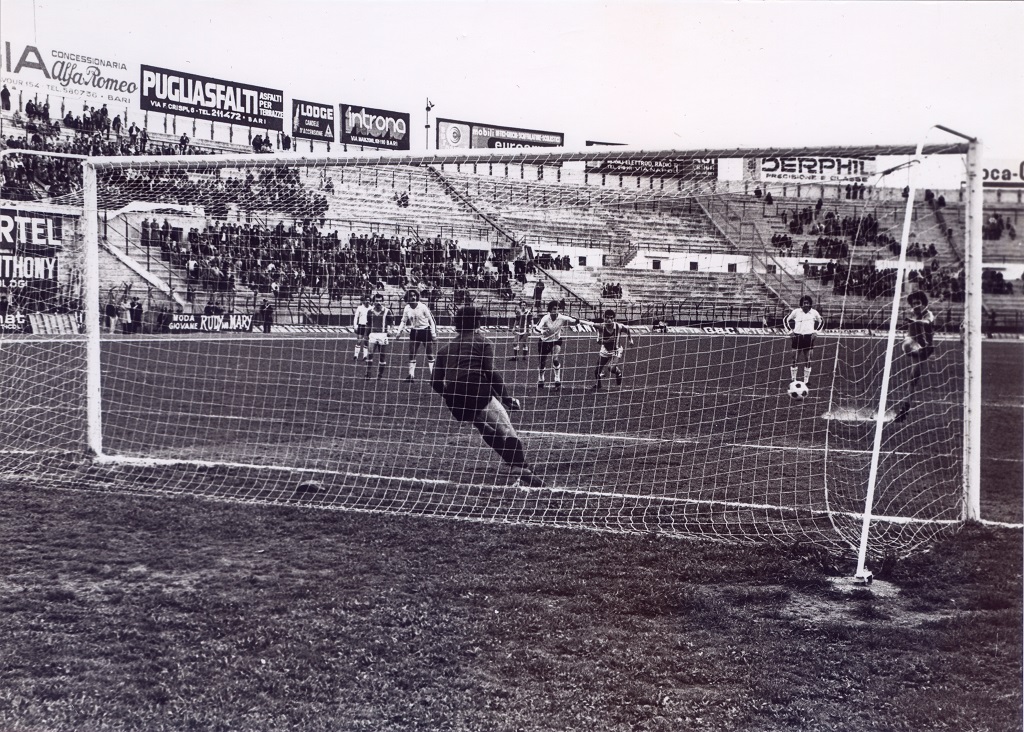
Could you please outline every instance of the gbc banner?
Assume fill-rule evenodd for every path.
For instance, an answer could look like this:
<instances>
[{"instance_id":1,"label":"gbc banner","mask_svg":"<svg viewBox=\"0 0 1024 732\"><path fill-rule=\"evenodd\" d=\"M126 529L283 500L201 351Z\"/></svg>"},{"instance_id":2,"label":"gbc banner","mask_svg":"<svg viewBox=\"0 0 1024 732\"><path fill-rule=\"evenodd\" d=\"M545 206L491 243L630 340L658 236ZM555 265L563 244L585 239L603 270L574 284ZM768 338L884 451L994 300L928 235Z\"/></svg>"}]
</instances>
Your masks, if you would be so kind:
<instances>
[{"instance_id":1,"label":"gbc banner","mask_svg":"<svg viewBox=\"0 0 1024 732\"><path fill-rule=\"evenodd\" d=\"M204 120L245 125L283 132L283 91L144 65L141 68L140 109L144 110L185 116Z\"/></svg>"},{"instance_id":2,"label":"gbc banner","mask_svg":"<svg viewBox=\"0 0 1024 732\"><path fill-rule=\"evenodd\" d=\"M410 115L406 113L344 104L339 104L342 120L341 143L395 150L410 150Z\"/></svg>"},{"instance_id":3,"label":"gbc banner","mask_svg":"<svg viewBox=\"0 0 1024 732\"><path fill-rule=\"evenodd\" d=\"M540 147L564 147L564 133L497 126L493 125L438 118L436 148L441 149L464 149L479 148L506 149Z\"/></svg>"},{"instance_id":4,"label":"gbc banner","mask_svg":"<svg viewBox=\"0 0 1024 732\"><path fill-rule=\"evenodd\" d=\"M683 179L718 180L718 158L685 158L650 160L624 158L603 161L597 164L588 165L586 169L587 173L594 173L639 176L644 175Z\"/></svg>"},{"instance_id":5,"label":"gbc banner","mask_svg":"<svg viewBox=\"0 0 1024 732\"><path fill-rule=\"evenodd\" d=\"M293 138L331 142L335 142L335 113L332 105L293 99L292 126L292 134Z\"/></svg>"},{"instance_id":6,"label":"gbc banner","mask_svg":"<svg viewBox=\"0 0 1024 732\"><path fill-rule=\"evenodd\" d=\"M767 182L850 183L856 182L865 183L875 172L875 158L871 157L860 158L846 157L764 157L757 159L757 180Z\"/></svg>"},{"instance_id":7,"label":"gbc banner","mask_svg":"<svg viewBox=\"0 0 1024 732\"><path fill-rule=\"evenodd\" d=\"M169 332L247 332L252 330L253 315L231 314L208 315L177 313L171 315L168 327Z\"/></svg>"}]
</instances>

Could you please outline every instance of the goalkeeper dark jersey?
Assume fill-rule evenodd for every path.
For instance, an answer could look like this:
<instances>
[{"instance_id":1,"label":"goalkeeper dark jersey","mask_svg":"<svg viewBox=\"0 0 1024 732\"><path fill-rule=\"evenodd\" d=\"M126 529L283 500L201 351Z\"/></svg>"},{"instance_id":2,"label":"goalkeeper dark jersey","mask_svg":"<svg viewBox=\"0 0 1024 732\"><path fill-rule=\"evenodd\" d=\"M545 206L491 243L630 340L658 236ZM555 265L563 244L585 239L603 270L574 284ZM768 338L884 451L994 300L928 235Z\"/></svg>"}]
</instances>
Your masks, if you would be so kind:
<instances>
[{"instance_id":1,"label":"goalkeeper dark jersey","mask_svg":"<svg viewBox=\"0 0 1024 732\"><path fill-rule=\"evenodd\" d=\"M508 398L503 379L493 366L493 345L485 338L476 332L460 336L439 350L431 378L431 387L443 396L456 418L467 421L494 396L505 402Z\"/></svg>"}]
</instances>

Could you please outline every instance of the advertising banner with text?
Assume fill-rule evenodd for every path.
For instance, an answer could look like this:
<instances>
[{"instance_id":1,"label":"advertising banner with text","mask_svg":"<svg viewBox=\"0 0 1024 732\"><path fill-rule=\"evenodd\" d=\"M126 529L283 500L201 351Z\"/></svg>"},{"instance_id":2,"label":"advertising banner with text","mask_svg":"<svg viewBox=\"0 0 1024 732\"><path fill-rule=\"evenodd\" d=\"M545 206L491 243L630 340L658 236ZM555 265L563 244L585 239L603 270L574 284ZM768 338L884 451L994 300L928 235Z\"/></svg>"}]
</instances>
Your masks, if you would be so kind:
<instances>
[{"instance_id":1,"label":"advertising banner with text","mask_svg":"<svg viewBox=\"0 0 1024 732\"><path fill-rule=\"evenodd\" d=\"M851 157L793 156L791 157L764 157L756 159L756 172L753 177L757 180L767 182L821 183L827 184L848 183L866 183L876 171L875 157L857 158ZM748 165L754 161L748 160Z\"/></svg>"},{"instance_id":2,"label":"advertising banner with text","mask_svg":"<svg viewBox=\"0 0 1024 732\"><path fill-rule=\"evenodd\" d=\"M686 158L650 160L623 158L621 159L611 159L588 165L586 169L588 173L594 173L635 176L644 175L693 180L716 180L718 176L718 158Z\"/></svg>"},{"instance_id":3,"label":"advertising banner with text","mask_svg":"<svg viewBox=\"0 0 1024 732\"><path fill-rule=\"evenodd\" d=\"M507 127L448 119L438 118L436 148L441 149L476 149L480 148L503 149L542 147L564 147L564 133Z\"/></svg>"},{"instance_id":4,"label":"advertising banner with text","mask_svg":"<svg viewBox=\"0 0 1024 732\"><path fill-rule=\"evenodd\" d=\"M155 67L142 64L140 86L140 108L146 111L159 112L210 121L251 126L279 132L284 132L283 91Z\"/></svg>"},{"instance_id":5,"label":"advertising banner with text","mask_svg":"<svg viewBox=\"0 0 1024 732\"><path fill-rule=\"evenodd\" d=\"M252 330L253 316L240 314L222 314L210 315L178 313L171 315L168 324L168 331L173 332L247 332Z\"/></svg>"},{"instance_id":6,"label":"advertising banner with text","mask_svg":"<svg viewBox=\"0 0 1024 732\"><path fill-rule=\"evenodd\" d=\"M99 110L103 104L121 105L134 103L138 85L134 79L134 69L100 49L84 53L76 49L52 48L46 46L8 41L2 43L3 58L0 67L0 77L14 97L13 106L17 104L17 92L21 91L23 103L33 98L43 102L49 97L51 118L61 117L60 108L63 97L73 98ZM77 114L82 111L69 105L68 109Z\"/></svg>"},{"instance_id":7,"label":"advertising banner with text","mask_svg":"<svg viewBox=\"0 0 1024 732\"><path fill-rule=\"evenodd\" d=\"M43 280L56 282L58 271L58 252L63 249L62 234L62 216L0 208L0 288L16 288L29 286Z\"/></svg>"},{"instance_id":8,"label":"advertising banner with text","mask_svg":"<svg viewBox=\"0 0 1024 732\"><path fill-rule=\"evenodd\" d=\"M983 166L982 185L986 188L1024 188L1024 158L1014 159L997 159L984 161Z\"/></svg>"},{"instance_id":9,"label":"advertising banner with text","mask_svg":"<svg viewBox=\"0 0 1024 732\"><path fill-rule=\"evenodd\" d=\"M328 142L335 142L335 114L333 105L293 99L292 106L292 136L297 139L304 139Z\"/></svg>"},{"instance_id":10,"label":"advertising banner with text","mask_svg":"<svg viewBox=\"0 0 1024 732\"><path fill-rule=\"evenodd\" d=\"M343 144L394 150L410 151L410 115L405 113L346 104L340 104L341 120L341 140Z\"/></svg>"}]
</instances>

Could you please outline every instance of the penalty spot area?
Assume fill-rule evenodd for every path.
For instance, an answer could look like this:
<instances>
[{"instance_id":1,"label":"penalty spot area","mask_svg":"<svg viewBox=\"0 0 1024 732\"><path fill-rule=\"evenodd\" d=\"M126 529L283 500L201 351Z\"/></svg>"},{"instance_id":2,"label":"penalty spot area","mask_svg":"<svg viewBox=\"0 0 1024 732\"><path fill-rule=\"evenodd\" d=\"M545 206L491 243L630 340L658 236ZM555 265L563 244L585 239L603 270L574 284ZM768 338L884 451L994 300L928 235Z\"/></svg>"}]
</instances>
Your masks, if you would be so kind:
<instances>
[{"instance_id":1,"label":"penalty spot area","mask_svg":"<svg viewBox=\"0 0 1024 732\"><path fill-rule=\"evenodd\" d=\"M877 417L877 409L869 407L850 407L838 406L822 415L822 419L844 422L874 422ZM892 421L895 417L895 412L888 409L884 416L883 421L887 423Z\"/></svg>"}]
</instances>

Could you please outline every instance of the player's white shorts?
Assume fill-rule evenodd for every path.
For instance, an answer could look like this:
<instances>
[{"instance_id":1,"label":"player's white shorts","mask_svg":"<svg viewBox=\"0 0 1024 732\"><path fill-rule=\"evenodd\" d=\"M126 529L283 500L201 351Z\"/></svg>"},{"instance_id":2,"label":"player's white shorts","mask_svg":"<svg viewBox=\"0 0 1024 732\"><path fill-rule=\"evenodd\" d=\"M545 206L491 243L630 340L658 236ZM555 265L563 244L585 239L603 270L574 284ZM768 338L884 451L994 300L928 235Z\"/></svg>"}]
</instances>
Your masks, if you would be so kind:
<instances>
[{"instance_id":1,"label":"player's white shorts","mask_svg":"<svg viewBox=\"0 0 1024 732\"><path fill-rule=\"evenodd\" d=\"M613 357L621 359L624 353L624 347L620 346L616 348L612 351L609 351L603 344L600 349L600 358L611 358Z\"/></svg>"},{"instance_id":2,"label":"player's white shorts","mask_svg":"<svg viewBox=\"0 0 1024 732\"><path fill-rule=\"evenodd\" d=\"M375 332L368 335L368 346L378 346L385 347L389 345L389 339L387 333Z\"/></svg>"}]
</instances>

